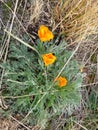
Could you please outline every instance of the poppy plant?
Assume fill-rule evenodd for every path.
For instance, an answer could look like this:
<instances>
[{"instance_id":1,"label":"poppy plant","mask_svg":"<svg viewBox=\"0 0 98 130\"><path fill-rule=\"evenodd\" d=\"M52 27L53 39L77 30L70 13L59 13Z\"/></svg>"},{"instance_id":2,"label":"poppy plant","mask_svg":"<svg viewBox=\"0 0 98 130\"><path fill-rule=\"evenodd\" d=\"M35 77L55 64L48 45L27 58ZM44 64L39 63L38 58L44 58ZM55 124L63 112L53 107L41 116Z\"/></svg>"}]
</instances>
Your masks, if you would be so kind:
<instances>
[{"instance_id":1,"label":"poppy plant","mask_svg":"<svg viewBox=\"0 0 98 130\"><path fill-rule=\"evenodd\" d=\"M49 28L43 25L41 25L38 31L38 35L41 41L44 42L49 41L54 38L54 36L52 32L48 29Z\"/></svg>"},{"instance_id":2,"label":"poppy plant","mask_svg":"<svg viewBox=\"0 0 98 130\"><path fill-rule=\"evenodd\" d=\"M61 87L67 86L66 85L67 83L67 79L61 76L57 78L56 77L55 81L58 81L58 86Z\"/></svg>"},{"instance_id":3,"label":"poppy plant","mask_svg":"<svg viewBox=\"0 0 98 130\"><path fill-rule=\"evenodd\" d=\"M49 54L43 54L42 57L43 61L45 64L45 66L47 66L55 62L56 58L52 53L47 53Z\"/></svg>"}]
</instances>

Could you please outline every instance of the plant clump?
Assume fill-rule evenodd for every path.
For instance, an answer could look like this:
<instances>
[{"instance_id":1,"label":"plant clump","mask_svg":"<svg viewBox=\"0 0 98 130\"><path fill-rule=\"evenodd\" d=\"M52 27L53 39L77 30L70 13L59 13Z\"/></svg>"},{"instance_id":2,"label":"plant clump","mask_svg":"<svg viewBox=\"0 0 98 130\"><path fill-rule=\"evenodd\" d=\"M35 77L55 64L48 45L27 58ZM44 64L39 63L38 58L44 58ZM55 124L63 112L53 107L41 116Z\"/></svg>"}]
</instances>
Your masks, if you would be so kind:
<instances>
[{"instance_id":1,"label":"plant clump","mask_svg":"<svg viewBox=\"0 0 98 130\"><path fill-rule=\"evenodd\" d=\"M47 39L48 40L44 42L43 43L41 38L39 35L39 39L35 42L37 43L33 46L37 51L37 52L28 48L28 47L22 44L19 44L19 42L11 41L8 57L6 62L1 65L5 70L3 81L3 82L7 87L3 90L2 95L5 100L9 106L7 112L9 112L13 115L17 114L24 118L23 120L24 122L32 124L34 126L38 124L42 127L40 128L45 128L47 123L51 118L56 116L62 113L66 110L66 113L70 114L72 113L74 109L78 107L81 101L81 89L82 81L83 77L81 72L77 61L73 58L72 58L69 63L68 60L73 53L66 48L67 44L63 39L58 46L55 42L56 41ZM48 34L53 33L49 30L45 32L45 33L46 38ZM44 26L44 28L48 29L48 28Z\"/></svg>"}]
</instances>

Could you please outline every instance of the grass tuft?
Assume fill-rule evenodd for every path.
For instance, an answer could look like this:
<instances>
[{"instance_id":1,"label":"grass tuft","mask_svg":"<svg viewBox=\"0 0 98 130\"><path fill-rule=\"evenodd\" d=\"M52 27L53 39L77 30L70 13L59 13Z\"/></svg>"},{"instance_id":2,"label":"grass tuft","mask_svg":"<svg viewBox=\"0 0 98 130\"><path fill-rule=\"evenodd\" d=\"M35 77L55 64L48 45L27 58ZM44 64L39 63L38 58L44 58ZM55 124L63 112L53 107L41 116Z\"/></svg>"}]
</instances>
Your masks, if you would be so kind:
<instances>
[{"instance_id":1,"label":"grass tuft","mask_svg":"<svg viewBox=\"0 0 98 130\"><path fill-rule=\"evenodd\" d=\"M92 34L98 34L98 1L96 0L95 1L91 0L74 0L76 1L68 0L65 1L59 0L53 10L52 15L55 22L55 26L54 26L53 30L60 29L60 34L65 34L66 38L69 40L71 40L79 42L79 41L84 39L88 36Z\"/></svg>"}]
</instances>

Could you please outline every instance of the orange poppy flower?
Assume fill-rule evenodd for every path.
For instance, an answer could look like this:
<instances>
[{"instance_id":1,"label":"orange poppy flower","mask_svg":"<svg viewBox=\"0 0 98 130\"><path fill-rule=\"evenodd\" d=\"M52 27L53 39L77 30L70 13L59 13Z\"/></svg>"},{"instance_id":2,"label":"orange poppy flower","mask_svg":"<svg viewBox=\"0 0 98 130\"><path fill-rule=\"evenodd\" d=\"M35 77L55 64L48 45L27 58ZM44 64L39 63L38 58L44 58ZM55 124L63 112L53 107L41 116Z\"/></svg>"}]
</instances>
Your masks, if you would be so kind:
<instances>
[{"instance_id":1,"label":"orange poppy flower","mask_svg":"<svg viewBox=\"0 0 98 130\"><path fill-rule=\"evenodd\" d=\"M41 25L38 31L38 35L41 41L44 42L49 41L54 38L54 36L52 32L48 29L49 28L43 25Z\"/></svg>"},{"instance_id":2,"label":"orange poppy flower","mask_svg":"<svg viewBox=\"0 0 98 130\"><path fill-rule=\"evenodd\" d=\"M58 86L61 87L67 86L66 85L67 83L67 79L61 76L57 78L56 77L55 81L58 81Z\"/></svg>"},{"instance_id":3,"label":"orange poppy flower","mask_svg":"<svg viewBox=\"0 0 98 130\"><path fill-rule=\"evenodd\" d=\"M45 66L47 66L55 62L56 58L52 53L47 53L49 54L43 54L42 57L43 61L45 64Z\"/></svg>"}]
</instances>

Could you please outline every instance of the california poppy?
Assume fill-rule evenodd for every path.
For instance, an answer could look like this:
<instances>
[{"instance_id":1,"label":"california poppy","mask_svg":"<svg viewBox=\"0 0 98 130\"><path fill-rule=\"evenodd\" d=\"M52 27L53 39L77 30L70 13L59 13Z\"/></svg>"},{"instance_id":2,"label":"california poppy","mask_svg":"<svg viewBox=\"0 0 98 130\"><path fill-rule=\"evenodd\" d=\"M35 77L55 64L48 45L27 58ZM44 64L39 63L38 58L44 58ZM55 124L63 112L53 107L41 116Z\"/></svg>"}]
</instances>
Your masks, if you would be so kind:
<instances>
[{"instance_id":1,"label":"california poppy","mask_svg":"<svg viewBox=\"0 0 98 130\"><path fill-rule=\"evenodd\" d=\"M61 76L57 78L56 77L55 81L58 81L58 86L61 87L67 86L66 85L67 83L67 79Z\"/></svg>"},{"instance_id":2,"label":"california poppy","mask_svg":"<svg viewBox=\"0 0 98 130\"><path fill-rule=\"evenodd\" d=\"M51 53L47 53L49 54L43 54L42 57L43 61L45 64L45 66L47 66L55 62L56 58L56 56L55 56Z\"/></svg>"},{"instance_id":3,"label":"california poppy","mask_svg":"<svg viewBox=\"0 0 98 130\"><path fill-rule=\"evenodd\" d=\"M49 41L54 38L54 36L52 32L48 29L49 28L43 25L41 25L38 31L38 35L41 41L44 42Z\"/></svg>"}]
</instances>

